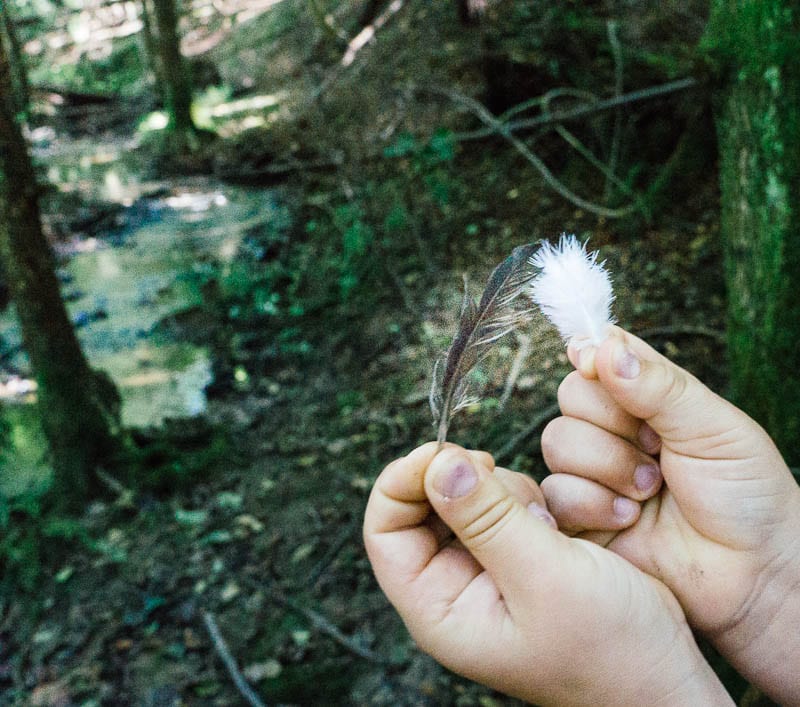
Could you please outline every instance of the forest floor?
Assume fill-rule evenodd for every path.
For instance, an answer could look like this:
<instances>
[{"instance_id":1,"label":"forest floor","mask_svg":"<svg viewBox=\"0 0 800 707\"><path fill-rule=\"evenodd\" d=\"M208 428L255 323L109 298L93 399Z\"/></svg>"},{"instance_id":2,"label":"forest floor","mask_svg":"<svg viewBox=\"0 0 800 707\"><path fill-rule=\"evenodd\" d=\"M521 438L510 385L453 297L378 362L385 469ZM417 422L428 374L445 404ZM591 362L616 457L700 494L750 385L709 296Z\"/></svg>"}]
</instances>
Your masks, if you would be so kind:
<instances>
[{"instance_id":1,"label":"forest floor","mask_svg":"<svg viewBox=\"0 0 800 707\"><path fill-rule=\"evenodd\" d=\"M250 684L269 704L458 705L509 705L518 703L449 673L417 649L374 581L361 541L361 519L371 485L384 464L434 436L426 397L432 364L454 331L465 271L476 291L492 267L520 243L572 232L591 239L615 276L617 319L722 393L726 378L722 329L724 313L715 170L708 171L649 221L640 216L618 221L598 217L563 200L502 140L438 144L427 139L441 127L453 132L477 126L456 107L405 89L382 90L405 74L477 94L482 80L475 61L456 61L479 42L449 18L425 16L427 3L410 3L349 71L333 68L322 40L309 49L303 40L314 28L301 25L268 43L266 28L251 27L212 50L222 73L243 77L252 96L267 89L286 97L269 131L242 131L214 149L217 175L265 183L290 215L286 224L253 230L226 268L212 262L201 284L202 302L159 323L174 338L209 348L214 372L207 413L200 419L172 421L164 430L139 433L151 446L152 478L145 483L123 480L116 492L91 504L70 539L53 531L52 547L43 549L34 584L0 600L0 705L228 705L244 703L221 661L221 641L210 636L210 619ZM454 422L452 439L491 451L505 465L543 478L538 439L568 366L556 334L539 321L528 333L531 344L520 376L508 384L508 371L517 354L515 341L501 346L486 382L486 398ZM332 162L328 169L294 169L277 185L265 165ZM327 95L303 108L311 90L329 79ZM558 158L558 145L543 141L544 155ZM252 54L261 41L267 54Z\"/></svg>"}]
</instances>

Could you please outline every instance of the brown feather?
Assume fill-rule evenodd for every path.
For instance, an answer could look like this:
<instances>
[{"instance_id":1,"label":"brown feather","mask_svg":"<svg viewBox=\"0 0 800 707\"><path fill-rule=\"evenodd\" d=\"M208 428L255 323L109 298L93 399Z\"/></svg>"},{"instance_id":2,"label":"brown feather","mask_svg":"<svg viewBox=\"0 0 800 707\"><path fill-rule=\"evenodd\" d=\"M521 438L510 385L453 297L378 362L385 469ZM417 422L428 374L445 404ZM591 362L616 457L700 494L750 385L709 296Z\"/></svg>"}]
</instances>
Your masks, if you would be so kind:
<instances>
[{"instance_id":1,"label":"brown feather","mask_svg":"<svg viewBox=\"0 0 800 707\"><path fill-rule=\"evenodd\" d=\"M437 439L440 445L444 443L452 416L461 409L474 402L467 377L470 372L485 356L495 342L528 321L535 311L527 297L522 297L536 274L536 270L529 262L537 247L534 243L516 248L491 274L479 303L475 303L468 293L466 284L458 330L446 355L435 364L430 397L431 410L438 427Z\"/></svg>"}]
</instances>

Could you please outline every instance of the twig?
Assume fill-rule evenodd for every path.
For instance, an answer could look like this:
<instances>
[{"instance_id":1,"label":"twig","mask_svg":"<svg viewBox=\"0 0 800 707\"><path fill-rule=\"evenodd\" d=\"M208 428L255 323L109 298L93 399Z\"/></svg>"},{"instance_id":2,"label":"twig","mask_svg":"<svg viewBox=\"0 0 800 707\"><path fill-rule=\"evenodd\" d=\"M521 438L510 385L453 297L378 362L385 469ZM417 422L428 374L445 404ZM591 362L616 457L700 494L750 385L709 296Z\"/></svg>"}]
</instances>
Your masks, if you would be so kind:
<instances>
[{"instance_id":1,"label":"twig","mask_svg":"<svg viewBox=\"0 0 800 707\"><path fill-rule=\"evenodd\" d=\"M273 588L271 594L277 602L304 616L314 627L354 654L371 662L382 665L389 664L389 660L364 647L352 638L345 635L342 631L326 618L317 612L302 606Z\"/></svg>"},{"instance_id":2,"label":"twig","mask_svg":"<svg viewBox=\"0 0 800 707\"><path fill-rule=\"evenodd\" d=\"M216 652L224 664L235 686L244 699L253 707L265 707L265 705L256 694L242 675L221 634L213 614L204 610L202 614L204 623Z\"/></svg>"},{"instance_id":3,"label":"twig","mask_svg":"<svg viewBox=\"0 0 800 707\"><path fill-rule=\"evenodd\" d=\"M117 496L116 502L119 506L127 508L132 506L135 496L134 491L125 486L118 480L102 469L98 468L95 473L101 483L108 489Z\"/></svg>"},{"instance_id":4,"label":"twig","mask_svg":"<svg viewBox=\"0 0 800 707\"><path fill-rule=\"evenodd\" d=\"M587 91L565 87L550 90L543 95L516 105L509 109L499 117L500 122L507 123L511 117L534 107L540 108L544 114L552 114L550 106L553 101L560 98L566 97L583 99L586 103L596 103L598 99L595 95ZM555 126L555 130L564 140L593 166L605 176L607 183L611 182L627 195L635 199L636 197L632 189L614 174L614 168L606 165L591 152L575 135L560 124ZM643 209L643 205L639 204L640 209Z\"/></svg>"},{"instance_id":5,"label":"twig","mask_svg":"<svg viewBox=\"0 0 800 707\"><path fill-rule=\"evenodd\" d=\"M377 31L386 24L387 21L403 7L405 0L393 0L385 10L375 18L373 22L365 27L349 42L348 47L340 62L343 67L346 67L353 63L358 52L367 44L373 40Z\"/></svg>"},{"instance_id":6,"label":"twig","mask_svg":"<svg viewBox=\"0 0 800 707\"><path fill-rule=\"evenodd\" d=\"M554 403L538 413L525 428L515 435L494 455L497 462L502 462L508 460L511 454L521 442L522 442L544 423L556 416L560 410L558 403Z\"/></svg>"},{"instance_id":7,"label":"twig","mask_svg":"<svg viewBox=\"0 0 800 707\"><path fill-rule=\"evenodd\" d=\"M313 586L345 546L350 542L355 531L359 524L351 522L348 526L346 526L339 536L329 548L317 564L308 574L305 581L307 586Z\"/></svg>"},{"instance_id":8,"label":"twig","mask_svg":"<svg viewBox=\"0 0 800 707\"><path fill-rule=\"evenodd\" d=\"M586 200L576 194L558 180L550 171L542 160L536 155L520 140L511 133L511 125L502 123L496 118L479 102L453 89L442 87L428 87L428 90L445 96L469 109L473 114L512 144L534 167L540 174L548 185L563 197L579 208L599 216L610 218L620 218L629 214L636 209L634 204L618 209L611 209Z\"/></svg>"},{"instance_id":9,"label":"twig","mask_svg":"<svg viewBox=\"0 0 800 707\"><path fill-rule=\"evenodd\" d=\"M554 129L568 144L594 167L604 175L608 183L612 183L627 195L633 198L635 197L632 189L614 174L610 167L604 164L572 133L561 125L557 125Z\"/></svg>"},{"instance_id":10,"label":"twig","mask_svg":"<svg viewBox=\"0 0 800 707\"><path fill-rule=\"evenodd\" d=\"M724 345L726 342L726 335L724 331L702 326L688 325L682 325L670 326L666 326L654 327L637 332L637 336L644 339L660 337L679 336L698 336L711 338L716 342Z\"/></svg>"},{"instance_id":11,"label":"twig","mask_svg":"<svg viewBox=\"0 0 800 707\"><path fill-rule=\"evenodd\" d=\"M698 85L697 79L690 77L634 91L620 96L582 105L575 108L555 113L545 114L528 119L508 123L506 127L512 132L516 132L542 126L566 122L629 104L638 102L689 89ZM460 142L483 139L494 135L497 131L493 128L485 128L467 132L454 134L454 139Z\"/></svg>"},{"instance_id":12,"label":"twig","mask_svg":"<svg viewBox=\"0 0 800 707\"><path fill-rule=\"evenodd\" d=\"M303 109L311 105L321 97L339 78L345 69L352 65L361 50L367 45L374 40L377 31L385 25L389 19L403 8L406 0L393 0L385 10L370 24L362 28L356 36L348 42L348 47L340 60L322 81L317 88L303 104Z\"/></svg>"},{"instance_id":13,"label":"twig","mask_svg":"<svg viewBox=\"0 0 800 707\"><path fill-rule=\"evenodd\" d=\"M615 78L614 95L616 99L622 95L624 74L623 69L623 60L621 46L617 34L618 26L616 20L607 20L607 33L614 60L614 74ZM622 108L620 104L615 108L613 129L608 168L610 175L615 175L619 158L622 122ZM606 202L610 199L612 182L611 178L607 175L604 197Z\"/></svg>"},{"instance_id":14,"label":"twig","mask_svg":"<svg viewBox=\"0 0 800 707\"><path fill-rule=\"evenodd\" d=\"M552 89L541 96L530 99L511 107L498 117L501 122L506 123L513 117L534 107L542 108L544 106L548 107L554 100L565 97L582 99L587 103L596 103L598 100L594 94L585 90L568 87L561 87Z\"/></svg>"},{"instance_id":15,"label":"twig","mask_svg":"<svg viewBox=\"0 0 800 707\"><path fill-rule=\"evenodd\" d=\"M503 410L507 404L513 392L520 374L523 368L524 364L532 349L531 336L521 336L517 335L518 347L517 353L512 364L505 386L498 405L499 410Z\"/></svg>"}]
</instances>

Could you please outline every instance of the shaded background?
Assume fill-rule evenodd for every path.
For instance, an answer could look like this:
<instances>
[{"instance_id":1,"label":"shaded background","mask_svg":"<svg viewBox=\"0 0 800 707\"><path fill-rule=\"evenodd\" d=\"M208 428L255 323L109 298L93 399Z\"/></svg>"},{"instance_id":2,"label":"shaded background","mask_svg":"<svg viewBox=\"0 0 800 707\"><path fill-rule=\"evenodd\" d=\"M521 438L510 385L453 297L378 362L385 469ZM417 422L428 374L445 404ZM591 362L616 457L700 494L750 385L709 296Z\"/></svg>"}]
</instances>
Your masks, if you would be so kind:
<instances>
[{"instance_id":1,"label":"shaded background","mask_svg":"<svg viewBox=\"0 0 800 707\"><path fill-rule=\"evenodd\" d=\"M56 399L34 364L20 315L33 296L9 304L18 268L7 245L0 336L3 442L0 466L0 705L229 705L245 700L221 661L226 650L263 701L280 704L504 705L516 702L450 674L417 650L374 582L359 537L368 490L383 465L435 435L427 402L431 368L455 330L465 272L476 294L493 266L519 244L573 232L600 250L615 280L617 319L723 394L733 394L726 356L726 299L716 131L726 78L708 38L708 2L601 2L246 0L185 1L15 0L3 6L1 40L10 71L2 101L25 137L39 186L43 245L31 247L54 273L68 319L90 367L105 372L120 397L104 392L52 425L39 401ZM569 367L556 332L539 319L521 335L501 342L481 375L484 397L454 420L450 440L492 452L500 464L543 477L538 434L556 413L556 389ZM52 470L60 433L79 446L94 438L83 425L111 409L114 445L89 449L86 462ZM5 160L5 230L13 235L16 191L19 156ZM758 695L708 649L710 659L737 700L756 705ZM74 376L76 397L97 384L88 368ZM58 327L44 322L37 334L46 340Z\"/></svg>"}]
</instances>

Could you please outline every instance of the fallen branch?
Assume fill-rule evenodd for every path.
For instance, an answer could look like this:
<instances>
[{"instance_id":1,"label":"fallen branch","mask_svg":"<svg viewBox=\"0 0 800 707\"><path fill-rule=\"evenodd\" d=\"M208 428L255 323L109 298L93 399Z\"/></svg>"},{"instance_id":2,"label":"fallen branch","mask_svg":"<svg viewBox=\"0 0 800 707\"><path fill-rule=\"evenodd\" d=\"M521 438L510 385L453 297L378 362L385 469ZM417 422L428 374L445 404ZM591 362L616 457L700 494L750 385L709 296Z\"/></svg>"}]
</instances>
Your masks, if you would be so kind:
<instances>
[{"instance_id":1,"label":"fallen branch","mask_svg":"<svg viewBox=\"0 0 800 707\"><path fill-rule=\"evenodd\" d=\"M389 19L403 7L405 0L393 0L385 10L377 16L373 22L362 29L348 44L348 48L339 63L344 67L346 67L353 63L357 54L363 47L374 39L376 32L386 24Z\"/></svg>"},{"instance_id":2,"label":"fallen branch","mask_svg":"<svg viewBox=\"0 0 800 707\"><path fill-rule=\"evenodd\" d=\"M342 75L344 70L353 64L360 51L374 39L378 30L382 28L392 16L399 12L405 4L405 0L393 0L385 10L370 24L362 28L356 36L348 42L347 49L338 63L321 82L317 89L311 92L309 99L302 106L302 110L311 105L321 97L328 89Z\"/></svg>"},{"instance_id":3,"label":"fallen branch","mask_svg":"<svg viewBox=\"0 0 800 707\"><path fill-rule=\"evenodd\" d=\"M554 403L542 410L535 416L525 428L515 435L499 450L494 455L497 462L501 462L510 461L510 456L517 446L532 434L543 424L558 415L560 411L558 403Z\"/></svg>"},{"instance_id":4,"label":"fallen branch","mask_svg":"<svg viewBox=\"0 0 800 707\"><path fill-rule=\"evenodd\" d=\"M273 589L271 596L279 603L303 616L318 630L352 653L371 662L382 665L390 664L389 660L362 646L355 640L345 635L342 631L326 618L317 612L302 606L290 598Z\"/></svg>"},{"instance_id":5,"label":"fallen branch","mask_svg":"<svg viewBox=\"0 0 800 707\"><path fill-rule=\"evenodd\" d=\"M617 188L628 196L637 201L638 208L644 213L645 207L638 198L630 187L617 177L611 169L600 161L574 134L561 125L557 125L554 129L557 133L563 139L587 161L605 176L608 182L613 183Z\"/></svg>"},{"instance_id":6,"label":"fallen branch","mask_svg":"<svg viewBox=\"0 0 800 707\"><path fill-rule=\"evenodd\" d=\"M265 707L265 705L256 694L247 682L239 670L236 663L225 642L214 617L210 612L204 611L202 615L204 623L216 652L225 666L235 686L247 703L254 707Z\"/></svg>"},{"instance_id":7,"label":"fallen branch","mask_svg":"<svg viewBox=\"0 0 800 707\"><path fill-rule=\"evenodd\" d=\"M520 140L512 134L512 124L503 123L496 118L479 102L453 89L442 87L427 87L426 90L445 96L464 106L483 122L492 128L494 132L503 137L532 164L549 186L567 200L577 207L601 217L610 218L620 218L630 214L636 209L636 205L632 204L622 208L614 209L608 208L584 199L573 192L556 178L541 159L536 155Z\"/></svg>"},{"instance_id":8,"label":"fallen branch","mask_svg":"<svg viewBox=\"0 0 800 707\"><path fill-rule=\"evenodd\" d=\"M606 100L592 101L592 93L566 88L554 89L543 95L512 107L497 120L510 132L526 130L533 127L544 127L569 121L624 105L688 89L697 85L698 81L692 77L657 86L651 87ZM296 172L335 169L352 162L342 154L332 159L319 159L304 161L289 161L272 164L256 170L233 172L215 167L216 176L228 182L245 183L276 179ZM505 122L511 117L534 107L546 106L553 100L564 96L585 98L588 102L573 109L554 113L546 112L534 118L511 122ZM456 142L467 142L497 136L499 131L493 127L453 134L451 139ZM314 102L340 74L341 64L337 64L333 71L320 85L304 107ZM363 156L364 160L385 159L384 154L382 150ZM629 194L632 190L616 177L614 181L618 188ZM606 175L608 168L598 166L599 160L592 155L590 162ZM562 139L576 141L570 133L564 133Z\"/></svg>"},{"instance_id":9,"label":"fallen branch","mask_svg":"<svg viewBox=\"0 0 800 707\"><path fill-rule=\"evenodd\" d=\"M697 86L699 82L693 76L663 84L642 89L611 98L579 106L575 108L554 113L546 113L536 117L507 123L506 126L509 131L516 132L533 128L571 121L628 104L639 102L689 89ZM497 131L491 127L467 132L454 134L454 139L460 142L483 139L493 136Z\"/></svg>"}]
</instances>

